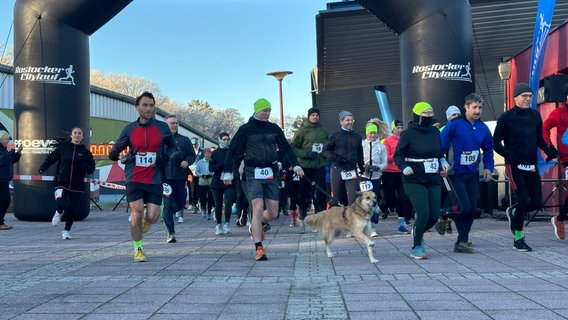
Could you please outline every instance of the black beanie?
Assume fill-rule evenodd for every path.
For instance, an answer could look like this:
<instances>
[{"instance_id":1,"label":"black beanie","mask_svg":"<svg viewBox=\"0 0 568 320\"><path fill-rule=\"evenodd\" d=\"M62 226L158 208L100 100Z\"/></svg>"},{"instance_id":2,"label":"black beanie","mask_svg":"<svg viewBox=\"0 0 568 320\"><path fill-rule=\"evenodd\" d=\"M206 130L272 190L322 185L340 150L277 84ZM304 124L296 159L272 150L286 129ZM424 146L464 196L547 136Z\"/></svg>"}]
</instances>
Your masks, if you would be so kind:
<instances>
[{"instance_id":1,"label":"black beanie","mask_svg":"<svg viewBox=\"0 0 568 320\"><path fill-rule=\"evenodd\" d=\"M517 83L519 84L515 85L513 93L513 97L516 97L522 94L522 93L529 92L534 93L532 89L528 84L524 83Z\"/></svg>"},{"instance_id":2,"label":"black beanie","mask_svg":"<svg viewBox=\"0 0 568 320\"><path fill-rule=\"evenodd\" d=\"M320 115L320 112L318 108L314 107L313 107L309 109L308 112L308 119L310 115L314 113L318 113L316 114Z\"/></svg>"},{"instance_id":3,"label":"black beanie","mask_svg":"<svg viewBox=\"0 0 568 320\"><path fill-rule=\"evenodd\" d=\"M229 134L225 132L221 132L219 135L219 139L221 139L226 136L229 136Z\"/></svg>"}]
</instances>

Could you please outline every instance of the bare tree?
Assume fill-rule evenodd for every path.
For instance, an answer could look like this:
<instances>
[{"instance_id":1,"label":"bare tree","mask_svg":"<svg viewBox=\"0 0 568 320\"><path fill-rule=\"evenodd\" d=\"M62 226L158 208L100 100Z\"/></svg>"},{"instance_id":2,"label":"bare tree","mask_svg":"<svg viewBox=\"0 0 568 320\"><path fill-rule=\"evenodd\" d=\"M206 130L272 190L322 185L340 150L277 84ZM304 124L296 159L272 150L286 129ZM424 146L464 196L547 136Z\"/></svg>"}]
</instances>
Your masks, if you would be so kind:
<instances>
[{"instance_id":1,"label":"bare tree","mask_svg":"<svg viewBox=\"0 0 568 320\"><path fill-rule=\"evenodd\" d=\"M152 92L156 98L162 98L163 96L158 85L153 82L142 77L132 76L125 74L109 73L107 77L101 72L97 70L91 70L90 75L91 85L93 85L133 97L138 96L141 92L146 91Z\"/></svg>"},{"instance_id":2,"label":"bare tree","mask_svg":"<svg viewBox=\"0 0 568 320\"><path fill-rule=\"evenodd\" d=\"M9 66L13 66L13 47L7 45L3 43L0 43L0 64L6 65Z\"/></svg>"}]
</instances>

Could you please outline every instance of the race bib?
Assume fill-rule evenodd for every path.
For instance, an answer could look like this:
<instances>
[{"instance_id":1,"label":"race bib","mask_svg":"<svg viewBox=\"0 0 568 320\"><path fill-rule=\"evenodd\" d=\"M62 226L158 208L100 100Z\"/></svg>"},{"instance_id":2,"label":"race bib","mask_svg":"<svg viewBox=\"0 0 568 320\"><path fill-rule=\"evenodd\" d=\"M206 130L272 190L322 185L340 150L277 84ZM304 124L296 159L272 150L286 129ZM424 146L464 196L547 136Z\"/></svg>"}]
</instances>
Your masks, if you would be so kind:
<instances>
[{"instance_id":1,"label":"race bib","mask_svg":"<svg viewBox=\"0 0 568 320\"><path fill-rule=\"evenodd\" d=\"M520 164L516 167L519 169L525 171L532 171L532 172L536 171L535 169L535 165L528 165Z\"/></svg>"},{"instance_id":2,"label":"race bib","mask_svg":"<svg viewBox=\"0 0 568 320\"><path fill-rule=\"evenodd\" d=\"M293 175L293 179L291 180L296 181L300 181L300 177L295 173Z\"/></svg>"},{"instance_id":3,"label":"race bib","mask_svg":"<svg viewBox=\"0 0 568 320\"><path fill-rule=\"evenodd\" d=\"M464 165L465 166L470 165L476 163L479 156L479 150L475 150L475 151L463 151L460 157L460 165Z\"/></svg>"},{"instance_id":4,"label":"race bib","mask_svg":"<svg viewBox=\"0 0 568 320\"><path fill-rule=\"evenodd\" d=\"M233 180L234 178L234 176L232 172L223 172L221 175L221 180Z\"/></svg>"},{"instance_id":5,"label":"race bib","mask_svg":"<svg viewBox=\"0 0 568 320\"><path fill-rule=\"evenodd\" d=\"M311 150L312 152L321 153L323 149L323 144L321 143L314 143L312 146L312 150Z\"/></svg>"},{"instance_id":6,"label":"race bib","mask_svg":"<svg viewBox=\"0 0 568 320\"><path fill-rule=\"evenodd\" d=\"M439 164L437 159L431 159L433 160L428 160L423 162L425 170L425 173L437 173L439 168Z\"/></svg>"},{"instance_id":7,"label":"race bib","mask_svg":"<svg viewBox=\"0 0 568 320\"><path fill-rule=\"evenodd\" d=\"M136 153L135 158L136 160L135 165L141 167L150 167L155 166L156 162L156 153L154 152L140 152Z\"/></svg>"},{"instance_id":8,"label":"race bib","mask_svg":"<svg viewBox=\"0 0 568 320\"><path fill-rule=\"evenodd\" d=\"M54 195L55 195L55 199L59 199L63 197L62 196L63 189L56 189Z\"/></svg>"},{"instance_id":9,"label":"race bib","mask_svg":"<svg viewBox=\"0 0 568 320\"><path fill-rule=\"evenodd\" d=\"M268 179L272 179L274 178L273 171L271 167L266 167L264 168L254 168L254 178L257 179L263 179L261 180Z\"/></svg>"},{"instance_id":10,"label":"race bib","mask_svg":"<svg viewBox=\"0 0 568 320\"><path fill-rule=\"evenodd\" d=\"M170 185L166 183L163 183L163 195L167 197L169 197L171 195L172 191L172 189Z\"/></svg>"},{"instance_id":11,"label":"race bib","mask_svg":"<svg viewBox=\"0 0 568 320\"><path fill-rule=\"evenodd\" d=\"M350 180L358 178L355 170L351 170L349 171L345 170L340 172L342 180Z\"/></svg>"},{"instance_id":12,"label":"race bib","mask_svg":"<svg viewBox=\"0 0 568 320\"><path fill-rule=\"evenodd\" d=\"M360 190L361 192L372 191L373 189L373 185L371 181L367 180L360 182Z\"/></svg>"}]
</instances>

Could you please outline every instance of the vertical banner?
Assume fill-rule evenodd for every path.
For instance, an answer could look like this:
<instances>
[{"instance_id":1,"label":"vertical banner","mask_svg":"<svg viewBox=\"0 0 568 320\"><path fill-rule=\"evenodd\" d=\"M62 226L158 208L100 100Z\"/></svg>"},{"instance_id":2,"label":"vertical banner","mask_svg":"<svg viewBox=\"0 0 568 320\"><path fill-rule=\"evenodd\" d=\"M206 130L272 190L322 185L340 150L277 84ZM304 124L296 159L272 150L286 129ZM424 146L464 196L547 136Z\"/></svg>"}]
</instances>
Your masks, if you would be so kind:
<instances>
[{"instance_id":1,"label":"vertical banner","mask_svg":"<svg viewBox=\"0 0 568 320\"><path fill-rule=\"evenodd\" d=\"M537 93L540 85L540 75L544 58L548 37L550 30L551 22L556 0L539 0L538 4L532 48L529 78L529 84L535 93ZM536 98L532 100L531 108L536 108L537 104L537 100Z\"/></svg>"}]
</instances>

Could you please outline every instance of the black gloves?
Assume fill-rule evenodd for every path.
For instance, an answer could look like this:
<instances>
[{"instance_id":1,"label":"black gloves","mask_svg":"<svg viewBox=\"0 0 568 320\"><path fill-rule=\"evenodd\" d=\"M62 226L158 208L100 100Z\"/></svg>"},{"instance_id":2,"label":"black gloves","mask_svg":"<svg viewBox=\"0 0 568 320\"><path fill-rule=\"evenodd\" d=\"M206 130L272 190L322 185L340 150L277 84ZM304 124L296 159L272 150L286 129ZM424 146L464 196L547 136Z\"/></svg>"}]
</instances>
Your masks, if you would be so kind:
<instances>
[{"instance_id":1,"label":"black gloves","mask_svg":"<svg viewBox=\"0 0 568 320\"><path fill-rule=\"evenodd\" d=\"M307 159L315 159L317 155L317 153L313 151L312 151L308 153L307 153L304 158Z\"/></svg>"},{"instance_id":2,"label":"black gloves","mask_svg":"<svg viewBox=\"0 0 568 320\"><path fill-rule=\"evenodd\" d=\"M367 172L372 173L372 172L376 172L380 171L378 166L374 165L365 165L364 169L366 173Z\"/></svg>"},{"instance_id":3,"label":"black gloves","mask_svg":"<svg viewBox=\"0 0 568 320\"><path fill-rule=\"evenodd\" d=\"M552 144L548 146L548 152L546 153L547 155L546 162L548 162L553 159L558 157L559 153L557 149Z\"/></svg>"}]
</instances>

